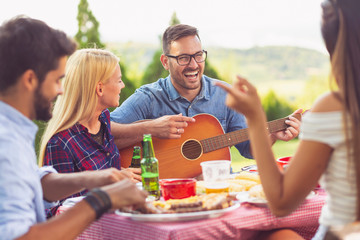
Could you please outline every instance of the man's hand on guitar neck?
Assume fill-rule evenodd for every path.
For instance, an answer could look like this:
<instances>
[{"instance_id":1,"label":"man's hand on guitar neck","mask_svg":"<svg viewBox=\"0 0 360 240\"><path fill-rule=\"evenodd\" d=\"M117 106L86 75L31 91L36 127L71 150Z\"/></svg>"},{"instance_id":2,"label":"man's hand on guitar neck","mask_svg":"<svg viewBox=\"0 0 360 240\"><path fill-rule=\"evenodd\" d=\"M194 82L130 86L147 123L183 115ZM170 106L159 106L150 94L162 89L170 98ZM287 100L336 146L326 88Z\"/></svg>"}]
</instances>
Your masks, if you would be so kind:
<instances>
[{"instance_id":1,"label":"man's hand on guitar neck","mask_svg":"<svg viewBox=\"0 0 360 240\"><path fill-rule=\"evenodd\" d=\"M289 116L289 120L286 120L285 123L290 126L283 130L273 133L272 132L269 136L271 140L271 143L273 144L277 141L275 140L289 141L298 136L300 130L300 126L301 124L300 120L292 116L294 114L299 113L301 114L303 111L303 109L298 109L291 115Z\"/></svg>"}]
</instances>

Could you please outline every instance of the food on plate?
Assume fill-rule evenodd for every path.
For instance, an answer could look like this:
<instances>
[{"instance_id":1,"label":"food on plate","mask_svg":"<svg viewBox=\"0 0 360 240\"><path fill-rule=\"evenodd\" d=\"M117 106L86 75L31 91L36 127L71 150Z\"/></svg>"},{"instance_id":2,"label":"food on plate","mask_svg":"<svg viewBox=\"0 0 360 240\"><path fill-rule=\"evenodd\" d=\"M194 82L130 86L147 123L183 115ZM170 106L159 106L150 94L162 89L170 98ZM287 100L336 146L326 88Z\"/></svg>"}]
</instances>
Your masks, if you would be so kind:
<instances>
[{"instance_id":1,"label":"food on plate","mask_svg":"<svg viewBox=\"0 0 360 240\"><path fill-rule=\"evenodd\" d=\"M206 194L199 196L193 196L188 198L180 199L172 199L165 201L157 200L159 201L148 202L142 207L137 209L125 208L119 210L123 212L128 212L136 214L144 214L165 213L182 213L204 211L227 208L232 206L232 201L235 198L223 193L221 194L212 193L214 194Z\"/></svg>"},{"instance_id":2,"label":"food on plate","mask_svg":"<svg viewBox=\"0 0 360 240\"><path fill-rule=\"evenodd\" d=\"M229 192L237 192L248 191L251 187L259 184L258 182L249 180L241 179L229 179L225 181L228 183L229 183ZM196 191L197 195L203 194L206 193L205 182L203 181L197 181L196 186Z\"/></svg>"},{"instance_id":3,"label":"food on plate","mask_svg":"<svg viewBox=\"0 0 360 240\"><path fill-rule=\"evenodd\" d=\"M260 178L258 174L245 171L243 171L241 172L235 176L235 179L248 180L256 182L259 184L261 183Z\"/></svg>"},{"instance_id":4,"label":"food on plate","mask_svg":"<svg viewBox=\"0 0 360 240\"><path fill-rule=\"evenodd\" d=\"M179 203L171 204L170 209L171 210L177 213L193 212L202 211L203 209L203 205L202 201L196 201L198 202L190 203Z\"/></svg>"},{"instance_id":5,"label":"food on plate","mask_svg":"<svg viewBox=\"0 0 360 240\"><path fill-rule=\"evenodd\" d=\"M249 196L250 198L261 199L266 200L266 196L265 195L261 184L257 184L259 185L256 185L249 189Z\"/></svg>"},{"instance_id":6,"label":"food on plate","mask_svg":"<svg viewBox=\"0 0 360 240\"><path fill-rule=\"evenodd\" d=\"M229 179L230 184L236 184L241 185L246 189L243 191L247 191L252 187L259 184L260 183L255 182L255 181L240 179Z\"/></svg>"},{"instance_id":7,"label":"food on plate","mask_svg":"<svg viewBox=\"0 0 360 240\"><path fill-rule=\"evenodd\" d=\"M202 203L203 208L207 210L223 209L231 206L232 205L232 201L234 198L229 196L228 194L219 194L213 193L215 194L207 194L200 196Z\"/></svg>"},{"instance_id":8,"label":"food on plate","mask_svg":"<svg viewBox=\"0 0 360 240\"><path fill-rule=\"evenodd\" d=\"M195 203L199 201L199 196L194 196L190 197L182 199L170 199L166 201L159 200L157 201L153 201L152 204L156 207L161 208L167 210L169 210L170 209L172 205L183 204L191 204Z\"/></svg>"},{"instance_id":9,"label":"food on plate","mask_svg":"<svg viewBox=\"0 0 360 240\"><path fill-rule=\"evenodd\" d=\"M230 181L229 192L239 192L246 191L246 187L240 183L234 182L231 183Z\"/></svg>"}]
</instances>

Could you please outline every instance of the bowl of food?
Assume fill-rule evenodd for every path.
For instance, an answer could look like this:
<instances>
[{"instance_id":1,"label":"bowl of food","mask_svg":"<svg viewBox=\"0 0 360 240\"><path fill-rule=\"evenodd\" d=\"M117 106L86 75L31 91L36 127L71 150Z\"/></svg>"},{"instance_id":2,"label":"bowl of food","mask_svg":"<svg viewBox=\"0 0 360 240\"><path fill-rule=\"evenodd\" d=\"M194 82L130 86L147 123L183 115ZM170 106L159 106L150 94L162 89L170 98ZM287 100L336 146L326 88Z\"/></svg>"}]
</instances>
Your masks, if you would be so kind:
<instances>
[{"instance_id":1,"label":"bowl of food","mask_svg":"<svg viewBox=\"0 0 360 240\"><path fill-rule=\"evenodd\" d=\"M159 181L161 188L162 193L162 197L166 200L171 199L181 199L190 197L196 195L196 179L192 178L179 178L177 179L162 179Z\"/></svg>"}]
</instances>

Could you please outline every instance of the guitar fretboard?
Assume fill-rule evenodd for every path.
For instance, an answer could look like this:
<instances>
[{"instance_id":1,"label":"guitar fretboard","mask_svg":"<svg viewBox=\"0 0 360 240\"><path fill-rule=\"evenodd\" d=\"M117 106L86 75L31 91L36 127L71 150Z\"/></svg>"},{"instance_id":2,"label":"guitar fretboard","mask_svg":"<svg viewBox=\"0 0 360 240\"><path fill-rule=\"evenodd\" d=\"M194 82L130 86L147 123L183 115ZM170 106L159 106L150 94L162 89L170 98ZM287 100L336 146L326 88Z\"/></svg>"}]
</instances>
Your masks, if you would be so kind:
<instances>
[{"instance_id":1,"label":"guitar fretboard","mask_svg":"<svg viewBox=\"0 0 360 240\"><path fill-rule=\"evenodd\" d=\"M246 128L247 129L242 129L221 135L201 140L200 142L203 148L203 152L205 153L217 150L225 147L229 147L245 141L249 139L248 134L248 129ZM275 120L274 120L267 123L269 133L271 133L286 129L287 128L287 124L285 124L285 120L289 119L287 117L279 119Z\"/></svg>"}]
</instances>

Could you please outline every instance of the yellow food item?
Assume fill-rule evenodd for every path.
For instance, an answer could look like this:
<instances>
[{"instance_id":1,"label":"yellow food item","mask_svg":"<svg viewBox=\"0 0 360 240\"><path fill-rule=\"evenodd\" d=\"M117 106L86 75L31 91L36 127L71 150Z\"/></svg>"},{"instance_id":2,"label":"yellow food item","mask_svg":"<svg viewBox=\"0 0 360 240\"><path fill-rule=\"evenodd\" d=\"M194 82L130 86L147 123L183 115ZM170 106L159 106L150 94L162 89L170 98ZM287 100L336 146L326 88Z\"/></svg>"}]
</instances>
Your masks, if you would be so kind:
<instances>
[{"instance_id":1,"label":"yellow food item","mask_svg":"<svg viewBox=\"0 0 360 240\"><path fill-rule=\"evenodd\" d=\"M229 192L239 192L246 191L246 187L243 185L236 183L231 183L229 187Z\"/></svg>"},{"instance_id":2,"label":"yellow food item","mask_svg":"<svg viewBox=\"0 0 360 240\"><path fill-rule=\"evenodd\" d=\"M244 186L245 190L242 191L247 191L252 187L259 184L258 182L253 181L249 180L237 179L229 179L230 186L236 184L236 185L240 185Z\"/></svg>"},{"instance_id":3,"label":"yellow food item","mask_svg":"<svg viewBox=\"0 0 360 240\"><path fill-rule=\"evenodd\" d=\"M249 189L249 197L258 199L262 199L266 200L266 196L265 195L261 184L257 184L259 185L256 185Z\"/></svg>"},{"instance_id":4,"label":"yellow food item","mask_svg":"<svg viewBox=\"0 0 360 240\"><path fill-rule=\"evenodd\" d=\"M203 208L209 210L217 209L221 209L226 208L231 206L231 200L230 202L228 198L228 194L222 193L213 193L209 194L206 194L201 196L200 199L201 199Z\"/></svg>"},{"instance_id":5,"label":"yellow food item","mask_svg":"<svg viewBox=\"0 0 360 240\"><path fill-rule=\"evenodd\" d=\"M259 175L255 173L252 173L244 171L242 172L241 172L235 176L235 180L236 179L248 180L257 182L259 184L261 183Z\"/></svg>"}]
</instances>

